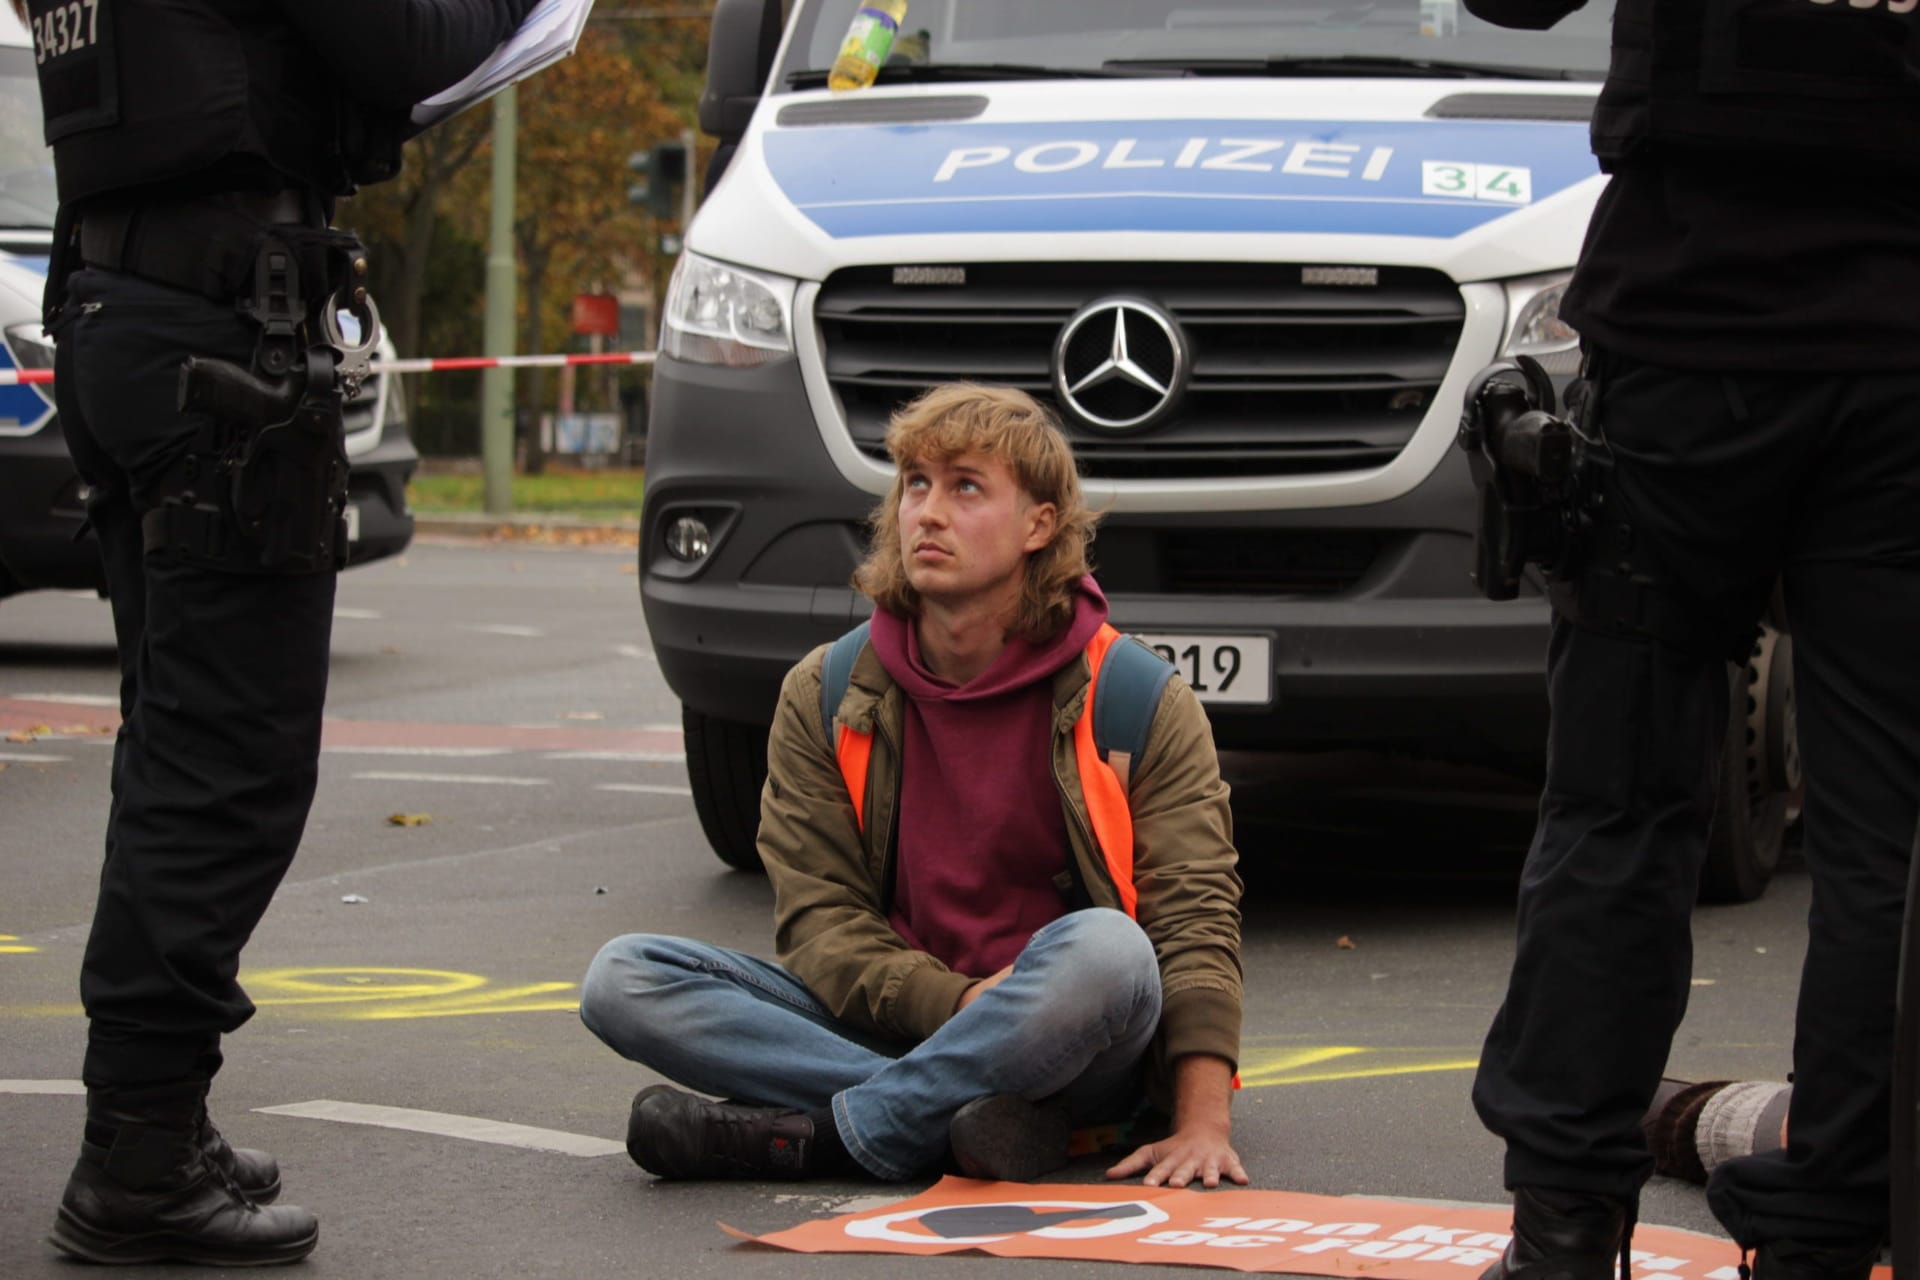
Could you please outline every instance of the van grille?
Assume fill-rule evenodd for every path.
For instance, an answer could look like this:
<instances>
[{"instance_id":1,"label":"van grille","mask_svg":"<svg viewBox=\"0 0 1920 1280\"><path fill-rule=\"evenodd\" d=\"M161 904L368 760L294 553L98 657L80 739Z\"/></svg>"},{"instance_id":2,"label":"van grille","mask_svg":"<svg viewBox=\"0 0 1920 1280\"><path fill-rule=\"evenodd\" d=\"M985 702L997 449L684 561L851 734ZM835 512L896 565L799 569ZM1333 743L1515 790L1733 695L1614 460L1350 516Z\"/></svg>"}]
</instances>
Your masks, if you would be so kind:
<instances>
[{"instance_id":1,"label":"van grille","mask_svg":"<svg viewBox=\"0 0 1920 1280\"><path fill-rule=\"evenodd\" d=\"M1172 313L1191 346L1192 372L1185 400L1173 420L1137 435L1116 435L1067 420L1083 475L1105 479L1273 476L1368 469L1388 464L1412 438L1450 364L1466 313L1458 287L1440 271L1380 267L1377 286L1304 286L1300 264L997 263L967 265L964 286L895 286L891 266L850 268L833 274L819 292L814 311L824 341L827 377L839 397L853 441L867 455L882 459L889 415L931 385L962 378L1022 388L1054 406L1050 362L1056 337L1080 307L1108 296L1146 297Z\"/></svg>"}]
</instances>

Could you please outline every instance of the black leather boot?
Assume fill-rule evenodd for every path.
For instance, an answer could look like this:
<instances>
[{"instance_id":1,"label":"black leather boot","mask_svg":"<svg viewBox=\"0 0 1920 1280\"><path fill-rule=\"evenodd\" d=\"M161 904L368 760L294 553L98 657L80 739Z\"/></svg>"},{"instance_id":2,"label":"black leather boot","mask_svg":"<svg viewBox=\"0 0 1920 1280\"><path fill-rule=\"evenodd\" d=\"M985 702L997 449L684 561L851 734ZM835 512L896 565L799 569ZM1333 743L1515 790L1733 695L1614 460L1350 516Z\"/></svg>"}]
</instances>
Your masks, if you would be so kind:
<instances>
[{"instance_id":1,"label":"black leather boot","mask_svg":"<svg viewBox=\"0 0 1920 1280\"><path fill-rule=\"evenodd\" d=\"M279 1167L275 1158L269 1153L255 1149L232 1147L203 1110L201 1116L200 1142L209 1160L229 1177L250 1200L259 1205L268 1205L277 1199L282 1189Z\"/></svg>"},{"instance_id":2,"label":"black leather boot","mask_svg":"<svg viewBox=\"0 0 1920 1280\"><path fill-rule=\"evenodd\" d=\"M1519 1187L1514 1190L1514 1236L1502 1257L1482 1273L1482 1280L1611 1280L1617 1266L1626 1277L1624 1257L1631 1238L1632 1216L1627 1202L1599 1194L1535 1187Z\"/></svg>"},{"instance_id":3,"label":"black leather boot","mask_svg":"<svg viewBox=\"0 0 1920 1280\"><path fill-rule=\"evenodd\" d=\"M263 1265L299 1261L317 1244L317 1221L309 1211L289 1206L262 1207L249 1198L225 1167L211 1155L203 1107L205 1085L89 1093L87 1137L65 1190L49 1240L60 1252L94 1263L127 1264L178 1261L201 1265ZM235 1157L235 1166L259 1174L258 1162Z\"/></svg>"}]
</instances>

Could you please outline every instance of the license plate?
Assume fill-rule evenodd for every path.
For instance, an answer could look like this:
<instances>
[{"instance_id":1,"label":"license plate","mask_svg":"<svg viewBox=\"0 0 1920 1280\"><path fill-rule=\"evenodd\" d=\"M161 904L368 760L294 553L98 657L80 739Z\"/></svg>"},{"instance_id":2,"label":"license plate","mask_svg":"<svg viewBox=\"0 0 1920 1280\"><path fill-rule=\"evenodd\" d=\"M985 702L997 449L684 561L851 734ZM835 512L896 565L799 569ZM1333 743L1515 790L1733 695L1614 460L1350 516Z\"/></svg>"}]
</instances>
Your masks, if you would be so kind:
<instances>
[{"instance_id":1,"label":"license plate","mask_svg":"<svg viewBox=\"0 0 1920 1280\"><path fill-rule=\"evenodd\" d=\"M1133 632L1136 637L1174 665L1203 703L1251 705L1266 705L1272 701L1272 673L1271 640L1267 636L1246 634L1236 635Z\"/></svg>"},{"instance_id":2,"label":"license plate","mask_svg":"<svg viewBox=\"0 0 1920 1280\"><path fill-rule=\"evenodd\" d=\"M356 503L347 503L344 513L347 535L349 543L356 543L360 540L361 530L360 510Z\"/></svg>"}]
</instances>

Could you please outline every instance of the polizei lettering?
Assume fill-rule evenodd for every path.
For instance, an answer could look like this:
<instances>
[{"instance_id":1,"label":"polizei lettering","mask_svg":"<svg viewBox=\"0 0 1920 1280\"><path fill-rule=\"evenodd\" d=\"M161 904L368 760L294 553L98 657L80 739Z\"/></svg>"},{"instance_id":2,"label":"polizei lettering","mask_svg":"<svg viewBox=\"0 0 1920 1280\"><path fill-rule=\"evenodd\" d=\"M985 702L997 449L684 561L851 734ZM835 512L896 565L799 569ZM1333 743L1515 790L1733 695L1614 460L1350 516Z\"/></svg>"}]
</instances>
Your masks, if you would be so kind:
<instances>
[{"instance_id":1,"label":"polizei lettering","mask_svg":"<svg viewBox=\"0 0 1920 1280\"><path fill-rule=\"evenodd\" d=\"M1086 139L1046 140L1017 150L1001 144L950 149L934 175L934 182L947 184L969 171L1006 167L1027 174L1052 174L1084 169L1127 170L1190 170L1299 175L1378 182L1385 177L1395 149L1384 146L1366 148L1350 144L1274 139L1192 137L1179 142L1122 138L1105 143Z\"/></svg>"}]
</instances>

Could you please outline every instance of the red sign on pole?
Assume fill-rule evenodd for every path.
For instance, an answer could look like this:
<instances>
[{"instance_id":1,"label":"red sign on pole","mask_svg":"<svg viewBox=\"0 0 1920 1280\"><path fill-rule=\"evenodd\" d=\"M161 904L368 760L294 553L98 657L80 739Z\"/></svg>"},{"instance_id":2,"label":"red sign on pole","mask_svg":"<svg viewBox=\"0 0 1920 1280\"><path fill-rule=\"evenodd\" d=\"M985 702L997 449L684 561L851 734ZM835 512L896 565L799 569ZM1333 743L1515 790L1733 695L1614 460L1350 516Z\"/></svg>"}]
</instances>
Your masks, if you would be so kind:
<instances>
[{"instance_id":1,"label":"red sign on pole","mask_svg":"<svg viewBox=\"0 0 1920 1280\"><path fill-rule=\"evenodd\" d=\"M575 296L572 309L572 325L575 334L617 336L620 330L619 301L614 295L582 293Z\"/></svg>"}]
</instances>

